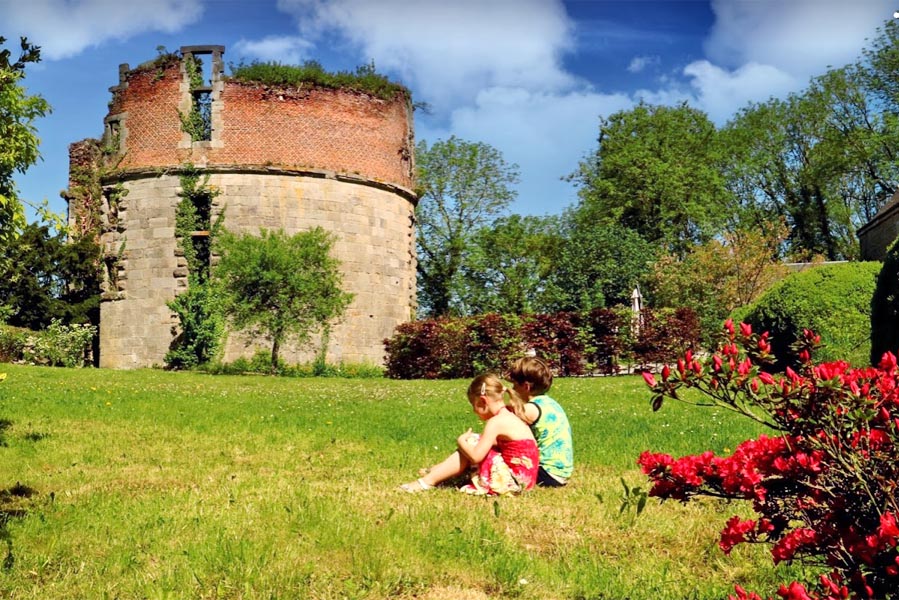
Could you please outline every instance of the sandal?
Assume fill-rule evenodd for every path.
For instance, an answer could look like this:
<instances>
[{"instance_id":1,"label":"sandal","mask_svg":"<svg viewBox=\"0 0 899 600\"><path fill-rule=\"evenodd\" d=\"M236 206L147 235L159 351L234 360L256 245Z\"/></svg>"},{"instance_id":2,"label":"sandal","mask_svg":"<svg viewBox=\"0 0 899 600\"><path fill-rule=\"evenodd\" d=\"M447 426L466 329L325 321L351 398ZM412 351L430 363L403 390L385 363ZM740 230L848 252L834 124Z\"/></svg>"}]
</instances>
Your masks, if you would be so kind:
<instances>
[{"instance_id":1,"label":"sandal","mask_svg":"<svg viewBox=\"0 0 899 600\"><path fill-rule=\"evenodd\" d=\"M399 489L408 493L417 493L430 490L435 487L423 481L423 479L419 478L415 482L411 482L400 485Z\"/></svg>"}]
</instances>

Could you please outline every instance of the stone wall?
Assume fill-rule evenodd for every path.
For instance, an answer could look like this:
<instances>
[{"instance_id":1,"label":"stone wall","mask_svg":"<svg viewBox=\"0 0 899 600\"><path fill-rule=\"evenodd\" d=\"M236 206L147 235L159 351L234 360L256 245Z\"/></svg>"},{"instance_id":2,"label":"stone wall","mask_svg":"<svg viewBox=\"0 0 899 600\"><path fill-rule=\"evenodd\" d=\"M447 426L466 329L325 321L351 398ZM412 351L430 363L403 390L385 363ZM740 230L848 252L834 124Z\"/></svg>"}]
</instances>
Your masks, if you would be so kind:
<instances>
[{"instance_id":1,"label":"stone wall","mask_svg":"<svg viewBox=\"0 0 899 600\"><path fill-rule=\"evenodd\" d=\"M258 232L259 228L282 228L289 234L319 226L335 234L333 254L341 263L344 289L355 296L343 319L332 331L327 356L329 362L382 364L384 338L391 336L396 326L411 319L415 302L413 206L406 198L373 186L294 173L267 173L223 172L211 174L208 184L222 192L215 200L215 213L225 210L224 226L235 233ZM160 365L175 336L178 322L166 305L186 284L184 259L179 254L175 234L175 210L181 198L177 194L180 182L176 174L135 179L124 183L128 191L119 208L120 227L103 235L107 253L121 251L121 276L101 306L101 334L100 363L103 367L130 368ZM250 355L256 350L271 348L266 340L249 341L239 335L231 335L226 346L224 360ZM280 354L289 363L303 363L313 360L316 346L300 348L287 344Z\"/></svg>"},{"instance_id":2,"label":"stone wall","mask_svg":"<svg viewBox=\"0 0 899 600\"><path fill-rule=\"evenodd\" d=\"M883 261L889 247L899 236L899 193L897 193L881 208L872 220L860 228L857 233L859 238L861 251L861 259L868 261Z\"/></svg>"}]
</instances>

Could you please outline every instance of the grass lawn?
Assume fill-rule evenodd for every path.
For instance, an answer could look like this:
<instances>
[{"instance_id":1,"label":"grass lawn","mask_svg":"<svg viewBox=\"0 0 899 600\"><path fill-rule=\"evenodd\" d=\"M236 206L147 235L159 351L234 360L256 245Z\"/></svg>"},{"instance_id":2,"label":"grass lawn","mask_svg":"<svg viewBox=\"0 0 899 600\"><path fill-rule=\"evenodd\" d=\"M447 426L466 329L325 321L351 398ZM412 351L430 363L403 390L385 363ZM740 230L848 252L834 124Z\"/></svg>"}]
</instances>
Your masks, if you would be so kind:
<instances>
[{"instance_id":1,"label":"grass lawn","mask_svg":"<svg viewBox=\"0 0 899 600\"><path fill-rule=\"evenodd\" d=\"M646 599L725 598L735 583L771 595L780 581L795 579L799 571L773 567L766 548L740 546L727 558L717 547L717 533L732 514L747 514L747 506L711 501L683 505L650 500L641 516L621 508L622 485L647 487L634 461L645 448L679 455L710 449L721 453L760 431L756 426L720 410L670 403L654 414L641 377L558 379L551 392L566 408L574 429L576 473L567 489L539 489L517 498L473 498L445 488L413 496L396 488L454 449L455 436L468 427L481 427L464 396L468 381L410 381L216 376L148 370L133 371L81 370L0 365L9 378L0 384L0 418L8 419L0 460L0 502L12 515L0 540L0 597L17 599L346 598L452 600L503 598L546 599Z\"/></svg>"}]
</instances>

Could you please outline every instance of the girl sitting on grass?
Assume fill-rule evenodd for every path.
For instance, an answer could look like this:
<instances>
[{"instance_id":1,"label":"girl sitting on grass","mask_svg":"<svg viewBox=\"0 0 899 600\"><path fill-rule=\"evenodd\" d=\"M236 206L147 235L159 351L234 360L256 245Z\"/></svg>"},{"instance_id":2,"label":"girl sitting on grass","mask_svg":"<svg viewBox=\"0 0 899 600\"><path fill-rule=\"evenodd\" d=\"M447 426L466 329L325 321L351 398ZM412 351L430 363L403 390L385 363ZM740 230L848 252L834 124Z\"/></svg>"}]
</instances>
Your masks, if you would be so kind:
<instances>
[{"instance_id":1,"label":"girl sitting on grass","mask_svg":"<svg viewBox=\"0 0 899 600\"><path fill-rule=\"evenodd\" d=\"M521 398L495 375L487 374L476 377L470 384L467 395L473 410L485 424L483 433L477 434L470 429L457 438L458 450L442 461L432 467L418 480L399 486L402 490L412 493L429 490L443 481L459 476L474 467L470 483L461 487L459 491L479 495L493 495L514 494L530 489L535 485L539 463L539 457L535 439L528 425L522 420L524 404ZM510 397L510 408L505 405L504 394Z\"/></svg>"}]
</instances>

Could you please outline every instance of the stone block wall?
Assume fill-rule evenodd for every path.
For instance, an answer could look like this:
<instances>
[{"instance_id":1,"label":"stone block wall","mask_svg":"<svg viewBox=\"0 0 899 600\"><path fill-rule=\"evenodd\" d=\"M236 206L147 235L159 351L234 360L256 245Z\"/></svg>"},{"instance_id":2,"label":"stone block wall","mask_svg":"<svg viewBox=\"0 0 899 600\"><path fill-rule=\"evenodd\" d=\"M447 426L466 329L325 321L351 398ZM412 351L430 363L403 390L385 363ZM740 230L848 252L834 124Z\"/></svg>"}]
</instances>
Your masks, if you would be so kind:
<instances>
[{"instance_id":1,"label":"stone block wall","mask_svg":"<svg viewBox=\"0 0 899 600\"><path fill-rule=\"evenodd\" d=\"M330 362L382 364L384 338L391 336L396 326L411 319L415 300L415 258L412 203L399 195L371 186L293 173L272 174L266 173L223 172L211 174L208 184L222 192L215 200L216 212L225 211L224 227L236 233L256 233L261 228L282 228L289 234L319 226L335 234L334 255L341 263L344 289L355 296L343 319L332 331L326 359ZM176 334L178 322L166 305L186 285L184 260L177 247L174 229L180 179L175 174L135 179L124 184L129 191L120 204L118 230L103 234L107 253L123 250L120 265L124 276L101 304L101 367L130 368L160 365ZM250 340L236 333L226 343L224 359L230 361L270 347L268 340ZM306 347L286 344L280 355L289 363L309 363L316 354L318 339Z\"/></svg>"}]
</instances>

